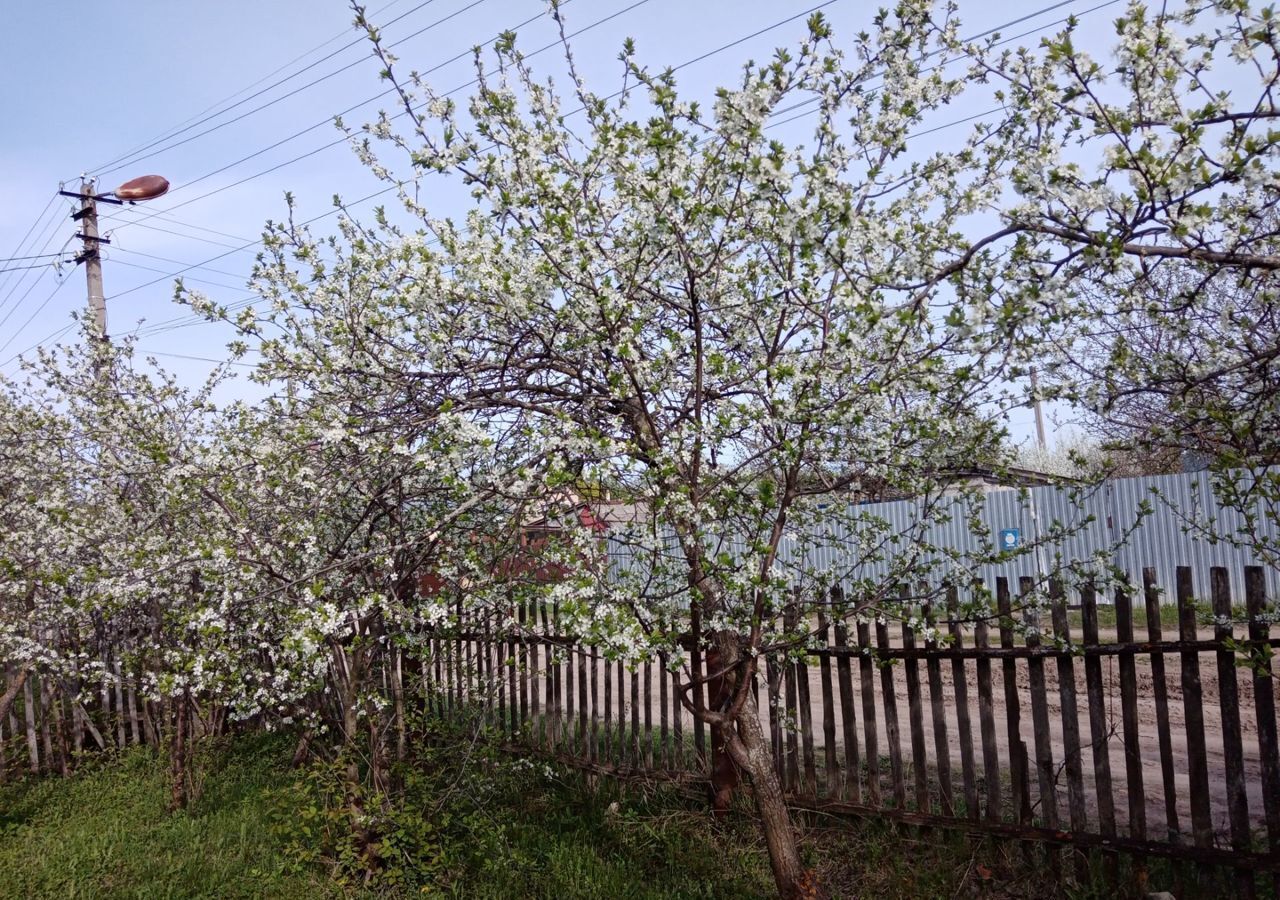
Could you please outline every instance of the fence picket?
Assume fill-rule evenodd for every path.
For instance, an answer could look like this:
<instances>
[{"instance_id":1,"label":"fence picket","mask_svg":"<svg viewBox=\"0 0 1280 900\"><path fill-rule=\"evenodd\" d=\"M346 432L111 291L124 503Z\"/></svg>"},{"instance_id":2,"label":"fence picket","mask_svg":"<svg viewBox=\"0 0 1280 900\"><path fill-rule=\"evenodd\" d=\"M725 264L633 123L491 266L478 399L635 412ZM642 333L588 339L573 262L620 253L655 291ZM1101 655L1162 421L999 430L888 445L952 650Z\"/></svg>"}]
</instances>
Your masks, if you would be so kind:
<instances>
[{"instance_id":1,"label":"fence picket","mask_svg":"<svg viewBox=\"0 0 1280 900\"><path fill-rule=\"evenodd\" d=\"M1223 741L1231 847L1237 851L1247 851L1251 843L1244 769L1239 696L1234 653L1224 647L1216 655L1219 697ZM1214 636L1216 641L1232 641L1233 635L1230 585L1226 568L1214 567L1210 569L1212 606L1214 617ZM1253 873L1242 870L1236 870L1237 894L1241 897L1253 897L1255 893Z\"/></svg>"},{"instance_id":2,"label":"fence picket","mask_svg":"<svg viewBox=\"0 0 1280 900\"><path fill-rule=\"evenodd\" d=\"M1249 640L1253 643L1249 651L1260 762L1263 801L1268 847L1273 858L1280 859L1280 743L1277 739L1277 726L1272 661L1269 650L1270 620L1264 617L1267 611L1264 577L1262 567L1250 566L1245 568L1245 590ZM1273 893L1280 898L1280 869L1272 873Z\"/></svg>"},{"instance_id":3,"label":"fence picket","mask_svg":"<svg viewBox=\"0 0 1280 900\"><path fill-rule=\"evenodd\" d=\"M940 806L944 815L954 815L954 797L950 766L951 747L948 738L946 707L941 675L941 660L932 654L926 661L926 673L929 689L935 750L935 763L939 787ZM926 602L922 608L922 614L930 635L937 624L930 604ZM969 786L972 787L972 759L970 746L968 761ZM927 638L924 646L928 649L937 650L937 641ZM963 668L963 661L956 659L952 663ZM967 730L967 708L964 721Z\"/></svg>"},{"instance_id":4,"label":"fence picket","mask_svg":"<svg viewBox=\"0 0 1280 900\"><path fill-rule=\"evenodd\" d=\"M1042 819L1047 827L1054 829L1058 827L1058 812L1055 774L1047 702L1047 694L1043 659L1033 655L1028 661L1038 792ZM1035 649L1041 645L1039 631L1040 625L1039 612L1029 603L1024 611L1024 618L1027 628L1025 643L1028 648ZM1031 579L1024 578L1021 585L1024 599L1030 595Z\"/></svg>"},{"instance_id":5,"label":"fence picket","mask_svg":"<svg viewBox=\"0 0 1280 900\"><path fill-rule=\"evenodd\" d=\"M588 654L590 662L590 703L591 709L590 728L588 745L588 760L593 763L600 762L599 723L601 719L601 711L598 680L599 678L598 655L595 647L589 647ZM665 708L663 714L665 718Z\"/></svg>"},{"instance_id":6,"label":"fence picket","mask_svg":"<svg viewBox=\"0 0 1280 900\"><path fill-rule=\"evenodd\" d=\"M864 746L867 770L868 803L878 807L882 802L875 694L874 661L869 652L871 645L869 624L861 618L856 625L857 646L859 651L859 668L865 742Z\"/></svg>"},{"instance_id":7,"label":"fence picket","mask_svg":"<svg viewBox=\"0 0 1280 900\"><path fill-rule=\"evenodd\" d=\"M1031 820L1031 808L1027 756L1021 736L1021 694L1017 685L1017 661L1011 658L1004 658L1001 663L1007 734L1010 759L1011 796L1014 815L1020 823L1029 824ZM1014 648L1013 617L1008 579L1000 576L997 580L997 608L1001 648L1010 650Z\"/></svg>"},{"instance_id":8,"label":"fence picket","mask_svg":"<svg viewBox=\"0 0 1280 900\"><path fill-rule=\"evenodd\" d=\"M980 735L983 762L983 784L986 799L985 816L988 821L1000 821L1002 817L1001 775L995 724L991 663L990 658L983 656L976 661ZM984 614L975 624L974 635L975 646L980 650L989 649L989 624Z\"/></svg>"},{"instance_id":9,"label":"fence picket","mask_svg":"<svg viewBox=\"0 0 1280 900\"><path fill-rule=\"evenodd\" d=\"M818 614L819 634L823 649L819 659L822 703L824 747L825 783L826 797L840 797L843 793L841 787L841 773L837 755L834 705L834 689L830 654L826 651L830 644L831 628L825 610L820 608Z\"/></svg>"},{"instance_id":10,"label":"fence picket","mask_svg":"<svg viewBox=\"0 0 1280 900\"><path fill-rule=\"evenodd\" d=\"M1112 836L1116 834L1116 828L1110 762L1110 736L1108 732L1101 656L1085 655L1087 702L1099 827L1102 834ZM1088 582L1081 591L1083 643L1087 647L1100 645L1095 586Z\"/></svg>"},{"instance_id":11,"label":"fence picket","mask_svg":"<svg viewBox=\"0 0 1280 900\"><path fill-rule=\"evenodd\" d=\"M1059 655L1056 661L1064 742L1063 755L1068 785L1069 822L1073 831L1082 831L1088 827L1083 782L1083 748L1080 735L1074 661L1071 655ZM1051 616L1055 638L1064 648L1070 648L1071 644L1065 592L1059 579L1050 579Z\"/></svg>"},{"instance_id":12,"label":"fence picket","mask_svg":"<svg viewBox=\"0 0 1280 900\"><path fill-rule=\"evenodd\" d=\"M578 711L577 746L590 762L594 760L593 736L589 724L589 717L594 722L594 665L591 671L591 693L592 704L588 705L588 652L584 644L578 643L576 647L578 688L577 695Z\"/></svg>"},{"instance_id":13,"label":"fence picket","mask_svg":"<svg viewBox=\"0 0 1280 900\"><path fill-rule=\"evenodd\" d=\"M612 677L613 666L606 657L603 663L604 689L604 706L603 719L604 723L603 758L607 766L615 763L613 749L614 740L613 729L613 707L612 696L613 692Z\"/></svg>"},{"instance_id":14,"label":"fence picket","mask_svg":"<svg viewBox=\"0 0 1280 900\"><path fill-rule=\"evenodd\" d=\"M664 650L659 655L658 679L659 685L659 749L657 767L661 769L675 769L679 766L671 758L669 742L669 723L668 656Z\"/></svg>"},{"instance_id":15,"label":"fence picket","mask_svg":"<svg viewBox=\"0 0 1280 900\"><path fill-rule=\"evenodd\" d=\"M1210 801L1201 683L1198 654L1195 650L1184 650L1181 654L1181 677L1186 735L1193 839L1198 847L1213 847L1213 831ZM1184 641L1195 641L1197 632L1192 572L1189 567L1181 566L1176 569L1176 584L1180 638Z\"/></svg>"},{"instance_id":16,"label":"fence picket","mask_svg":"<svg viewBox=\"0 0 1280 900\"><path fill-rule=\"evenodd\" d=\"M908 701L908 712L915 802L918 811L927 812L931 810L929 787L927 752L923 730L924 715L918 661L914 658L907 658L904 663ZM915 629L911 622L911 608L904 603L902 610L902 639L904 648L910 650L915 649Z\"/></svg>"},{"instance_id":17,"label":"fence picket","mask_svg":"<svg viewBox=\"0 0 1280 900\"><path fill-rule=\"evenodd\" d=\"M642 764L639 743L639 679L638 668L633 665L630 677L631 723L630 745L631 765L635 768L640 768Z\"/></svg>"},{"instance_id":18,"label":"fence picket","mask_svg":"<svg viewBox=\"0 0 1280 900\"><path fill-rule=\"evenodd\" d=\"M959 741L961 754L962 784L967 816L974 819L980 815L969 704L966 667L963 659L953 658L951 668L954 703L957 714L957 737ZM963 630L959 621L958 591L954 584L946 586L948 621L948 632L952 640L952 646L960 649L963 645ZM941 706L944 700L934 701ZM939 749L940 756L946 751Z\"/></svg>"},{"instance_id":19,"label":"fence picket","mask_svg":"<svg viewBox=\"0 0 1280 900\"><path fill-rule=\"evenodd\" d=\"M857 736L857 724L853 691L851 662L849 656L843 653L837 657L837 668L840 699L842 732L844 744L845 769L842 785L842 796L856 803L862 802L860 751ZM841 617L834 626L834 642L837 650L846 650L848 646L846 623L840 610Z\"/></svg>"},{"instance_id":20,"label":"fence picket","mask_svg":"<svg viewBox=\"0 0 1280 900\"><path fill-rule=\"evenodd\" d=\"M880 663L880 669L883 707L885 716L886 736L890 757L890 764L894 799L898 809L906 809L906 791L896 699L895 679L890 659L882 659ZM891 648L886 622L877 619L876 628L877 648L883 650Z\"/></svg>"},{"instance_id":21,"label":"fence picket","mask_svg":"<svg viewBox=\"0 0 1280 900\"><path fill-rule=\"evenodd\" d=\"M1168 694L1164 653L1160 651L1152 651L1150 662L1156 706L1158 740L1161 763L1163 797L1165 806L1168 840L1176 843L1181 838L1177 805L1172 748L1172 733L1168 705ZM1156 580L1156 574L1154 568L1143 568L1144 598L1149 642L1159 642L1163 640L1158 586Z\"/></svg>"},{"instance_id":22,"label":"fence picket","mask_svg":"<svg viewBox=\"0 0 1280 900\"><path fill-rule=\"evenodd\" d=\"M794 662L796 677L797 697L801 738L803 773L803 781L802 790L807 797L817 797L817 781L812 702L811 702L808 665L801 658Z\"/></svg>"},{"instance_id":23,"label":"fence picket","mask_svg":"<svg viewBox=\"0 0 1280 900\"><path fill-rule=\"evenodd\" d=\"M672 711L673 751L675 763L674 768L683 768L685 763L684 756L683 719L685 712L681 698L680 675L680 666L674 666L672 672Z\"/></svg>"},{"instance_id":24,"label":"fence picket","mask_svg":"<svg viewBox=\"0 0 1280 900\"><path fill-rule=\"evenodd\" d=\"M541 680L539 669L540 643L538 623L538 607L536 601L529 600L529 620L530 634L527 640L530 666L527 679L530 693L530 729L532 742L535 747L542 746L543 721L540 715L541 704L539 684Z\"/></svg>"},{"instance_id":25,"label":"fence picket","mask_svg":"<svg viewBox=\"0 0 1280 900\"><path fill-rule=\"evenodd\" d=\"M1128 801L1128 830L1130 837L1146 840L1146 806L1143 763L1141 751L1137 695L1136 656L1126 655L1119 659L1123 735L1126 775L1126 793ZM1133 599L1126 580L1116 590L1114 601L1117 627L1117 640L1124 645L1134 641L1133 617Z\"/></svg>"}]
</instances>

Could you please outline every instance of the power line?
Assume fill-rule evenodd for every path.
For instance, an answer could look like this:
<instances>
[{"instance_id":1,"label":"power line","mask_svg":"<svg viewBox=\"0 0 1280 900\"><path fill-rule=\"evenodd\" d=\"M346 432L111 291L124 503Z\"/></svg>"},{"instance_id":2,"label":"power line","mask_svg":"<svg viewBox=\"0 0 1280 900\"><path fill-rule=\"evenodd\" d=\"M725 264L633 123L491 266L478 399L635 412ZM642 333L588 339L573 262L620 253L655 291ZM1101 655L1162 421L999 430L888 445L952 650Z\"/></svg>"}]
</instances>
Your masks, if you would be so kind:
<instances>
[{"instance_id":1,"label":"power line","mask_svg":"<svg viewBox=\"0 0 1280 900\"><path fill-rule=\"evenodd\" d=\"M1104 2L1067 17L1055 20L1020 33L994 42L989 46L994 47L1003 46L1052 27L1114 5L1121 0L1106 0ZM1059 2L964 39L963 42L972 42L996 34L1009 27L1081 0L1061 0ZM817 103L820 98L809 98L774 112L773 116L781 115ZM945 67L966 57L962 55L944 60L939 63L921 70L920 75ZM775 127L800 119L817 111L814 109L772 124L768 127ZM931 52L926 58L944 52L940 49ZM999 107L989 112L999 111Z\"/></svg>"},{"instance_id":2,"label":"power line","mask_svg":"<svg viewBox=\"0 0 1280 900\"><path fill-rule=\"evenodd\" d=\"M59 219L55 208L54 215L35 240L44 240L38 252L44 253L57 238ZM28 277L27 273L17 275L17 279L12 285L0 301L0 309L4 309L9 304L10 300L21 287ZM10 313L0 320L0 326L8 319L9 314L22 303L40 281L39 274L17 300Z\"/></svg>"},{"instance_id":3,"label":"power line","mask_svg":"<svg viewBox=\"0 0 1280 900\"><path fill-rule=\"evenodd\" d=\"M332 125L334 121L395 92L394 87L380 92L277 141L176 187L169 192L170 196L255 158L320 128ZM348 136L344 135L335 140L277 165L159 211L152 212L127 224L139 224L145 220L196 202L230 189L348 142ZM467 49L420 73L423 78L472 54L474 49ZM505 30L514 32L546 16L547 12L541 12ZM630 10L648 0L641 1L587 27L584 31ZM473 80L449 92L453 93L475 83ZM499 34L485 42L486 46L499 38Z\"/></svg>"},{"instance_id":4,"label":"power line","mask_svg":"<svg viewBox=\"0 0 1280 900\"><path fill-rule=\"evenodd\" d=\"M16 354L10 357L0 364L0 368L8 365L27 353L51 341L56 340L75 327L77 323L72 322Z\"/></svg>"},{"instance_id":5,"label":"power line","mask_svg":"<svg viewBox=\"0 0 1280 900\"><path fill-rule=\"evenodd\" d=\"M245 178L230 185L225 186L209 193L183 202L163 212L168 212L181 206L195 202L206 197L234 187L283 167L294 163L338 144L347 142L348 138L345 136L335 142L316 149L296 158ZM579 35L593 28L594 28L649 2L651 0L637 0L630 5L596 21L575 32L571 36ZM212 262L225 257L234 252L238 252L261 243L261 238L246 243L242 246L230 249L228 252L216 255L198 265L204 265L204 263ZM381 189L349 205L358 205L376 197L386 194L395 189L395 186ZM167 278L159 278L142 284L116 295L119 296L147 287L165 280ZM526 59L559 45L558 42L553 42L527 55ZM474 79L466 84L458 86L448 93L455 93L464 89L476 83ZM174 277L199 266L189 266L170 275L169 277ZM309 221L313 221L335 213L339 210L335 209L325 213ZM122 224L121 228L125 227L130 224L140 224L142 220L138 220L135 222L127 222ZM838 0L828 0L824 5L828 5L831 3L838 2ZM528 20L524 24L529 24L527 23L546 14L544 13L539 16ZM497 40L496 36L493 40Z\"/></svg>"},{"instance_id":6,"label":"power line","mask_svg":"<svg viewBox=\"0 0 1280 900\"><path fill-rule=\"evenodd\" d=\"M138 336L152 336L168 331L205 323L212 321L197 315L186 315L156 323L139 329L134 334ZM991 111L962 118L907 136L909 140L972 121L991 112ZM259 294L253 293L227 304L225 311L234 311L246 308L261 298ZM315 217L301 224L305 226L319 219L334 214L335 210ZM374 194L356 201L346 206L360 205L378 194ZM398 185L378 191L379 194L395 189ZM316 278L303 283L310 286L316 283ZM785 121L769 126L785 124Z\"/></svg>"},{"instance_id":7,"label":"power line","mask_svg":"<svg viewBox=\"0 0 1280 900\"><path fill-rule=\"evenodd\" d=\"M62 254L54 251L54 253L45 253L4 258L0 258L0 262L6 262L45 258L59 256Z\"/></svg>"},{"instance_id":8,"label":"power line","mask_svg":"<svg viewBox=\"0 0 1280 900\"><path fill-rule=\"evenodd\" d=\"M10 337L0 348L0 352L4 351L31 323L59 292L69 279L67 276L59 279L53 291L35 309L23 325L13 332ZM10 314L19 307L15 305ZM0 320L1 326L4 320ZM7 313L5 320L9 317Z\"/></svg>"},{"instance_id":9,"label":"power line","mask_svg":"<svg viewBox=\"0 0 1280 900\"><path fill-rule=\"evenodd\" d=\"M9 267L0 269L0 273L14 271L19 271L39 269L43 269L51 267L55 267L61 262L70 261L63 259L55 259L44 263ZM48 254L51 256L61 256L61 254Z\"/></svg>"},{"instance_id":10,"label":"power line","mask_svg":"<svg viewBox=\"0 0 1280 900\"><path fill-rule=\"evenodd\" d=\"M349 137L345 135L333 141L271 167L170 207L165 212L200 201L223 191L232 189L260 177L294 164L349 141ZM680 70L798 19L809 15L839 0L828 0L811 8L713 49L673 67L672 71ZM333 119L326 119L291 135L277 142L182 185L170 193L190 186L229 169L329 123ZM1059 0L1054 3L965 39L971 42L993 34L1001 30L1071 4L1080 0ZM574 37L615 17L628 12L648 0L641 0L609 16L589 25L568 36ZM395 91L391 88L340 112L334 118L343 116ZM441 95L447 97L477 83L475 78ZM421 73L425 76L469 53L468 51ZM1055 22L999 42L1007 43L1055 24ZM528 59L559 44L557 40L526 55ZM513 31L526 25L545 14L531 18L509 30ZM623 89L602 99L612 99L625 93L630 89ZM956 57L931 68L939 68L964 57ZM817 101L810 99L795 105L792 110ZM1087 11L1084 14L1120 1L1110 1ZM391 118L395 120L402 117L408 112L401 112ZM580 109L566 115L582 111ZM158 211L150 215L160 215ZM145 216L138 223L149 217ZM942 51L934 51L933 55ZM798 116L788 121L794 121Z\"/></svg>"},{"instance_id":11,"label":"power line","mask_svg":"<svg viewBox=\"0 0 1280 900\"><path fill-rule=\"evenodd\" d=\"M109 233L113 236L127 226L137 226L149 230L220 247L234 249L240 249L246 246L252 246L252 242L245 238L236 238L241 244L232 244L192 234L187 234L158 226L144 220L123 220L110 215L102 217L121 224L110 229ZM175 224L186 225L180 222Z\"/></svg>"},{"instance_id":12,"label":"power line","mask_svg":"<svg viewBox=\"0 0 1280 900\"><path fill-rule=\"evenodd\" d=\"M365 37L361 36L288 76L257 91L218 112L201 118L166 137L145 145L133 154L127 154L92 170L100 176L128 165L132 165L195 139L232 123L323 81L364 61L364 57L292 91L258 108L192 136L148 153L141 153L170 138L183 134L282 85L320 64L365 41ZM388 27L436 1L424 0L416 6L382 26ZM484 0L474 0L473 5Z\"/></svg>"},{"instance_id":13,"label":"power line","mask_svg":"<svg viewBox=\"0 0 1280 900\"><path fill-rule=\"evenodd\" d=\"M166 271L155 267L118 259L112 259L114 264L142 270L155 273L162 273ZM243 285L230 285L220 282L194 276L188 276L191 281L210 285L226 289L239 289Z\"/></svg>"},{"instance_id":14,"label":"power line","mask_svg":"<svg viewBox=\"0 0 1280 900\"><path fill-rule=\"evenodd\" d=\"M155 219L187 228L227 238L241 243L249 239L243 236L234 234L185 221L168 215L166 211L150 211L145 214L145 218L131 219L121 217L119 213L104 215L103 218L109 218L120 223L132 225ZM136 212L131 208L125 208L121 211ZM176 232L168 232L172 234L179 234Z\"/></svg>"},{"instance_id":15,"label":"power line","mask_svg":"<svg viewBox=\"0 0 1280 900\"><path fill-rule=\"evenodd\" d=\"M180 129L192 124L198 119L236 98L309 56L348 35L351 29L345 27L343 31L277 67L252 83L204 108L192 116L164 130L154 137L120 155L114 160L103 165L109 165L119 160L130 157L157 142L165 140L178 134ZM403 1L392 0L368 15L372 16L378 15ZM102 166L88 170L91 172L98 171Z\"/></svg>"},{"instance_id":16,"label":"power line","mask_svg":"<svg viewBox=\"0 0 1280 900\"><path fill-rule=\"evenodd\" d=\"M16 254L21 254L24 249L34 249L34 242L30 248L24 246L54 205L59 195L57 191L53 191L44 208L28 228L14 250L15 258L19 258ZM0 287L10 279L1 277L0 276ZM1 308L4 301L0 301Z\"/></svg>"},{"instance_id":17,"label":"power line","mask_svg":"<svg viewBox=\"0 0 1280 900\"><path fill-rule=\"evenodd\" d=\"M123 252L132 255L183 266L193 265L184 261L131 249L115 246L111 252ZM196 265L196 267L212 273L224 275L235 278L240 278L244 277L244 272L236 272L205 266Z\"/></svg>"},{"instance_id":18,"label":"power line","mask_svg":"<svg viewBox=\"0 0 1280 900\"><path fill-rule=\"evenodd\" d=\"M148 356L160 356L186 360L207 362L222 365L228 365L255 369L259 366L254 363L247 363L230 360L223 360L215 358L161 351L151 350L139 347L139 351Z\"/></svg>"},{"instance_id":19,"label":"power line","mask_svg":"<svg viewBox=\"0 0 1280 900\"><path fill-rule=\"evenodd\" d=\"M709 51L682 63L672 68L672 72L678 70L702 61L718 53L731 48L753 38L761 35L804 16L808 16L817 11L838 1L839 0L825 0L827 1L802 12L784 19L771 25ZM185 327L191 324L198 324L209 320L199 316L182 316L170 320L166 320L138 330L136 333L141 334L156 334L179 327ZM1060 0L1060 2L1053 3L1032 13L1028 14L968 39L969 40L975 40L994 33L1013 24L1016 24L1041 15L1070 4L1077 0ZM985 112L969 116L922 131L912 135L908 136L909 139L929 134L972 121L983 117L999 110L999 107L994 110L989 110ZM402 186L402 183L398 183L379 190L356 201L344 205L348 207L360 205L376 197L384 195ZM241 308L250 304L257 299L257 295L255 294L234 302L227 307L228 309ZM336 208L305 221L302 225L306 225L339 212L341 208ZM159 278L135 287L124 293L132 292L150 286L166 279L167 278ZM189 266L165 277L175 277L179 276L184 272L198 267L203 264ZM1085 11L1087 13L1113 4L1119 0L1108 0L1110 1ZM526 59L553 46L558 45L559 41L526 55ZM632 9L648 0L640 0L640 2L636 3L629 7L614 14L614 16L619 15ZM790 119L770 124L769 128L779 126L800 117L796 116ZM205 261L206 262L213 262L230 254L224 253ZM475 83L473 80L467 85L460 86L449 93L453 93ZM260 243L260 240L248 244L236 250L243 249ZM1050 25L1043 26L1028 33L1039 31L1051 26L1057 23L1050 23ZM334 145L330 144L311 152L315 153ZM1010 40L1016 40L1024 34L1003 41L1000 43L1006 43ZM617 96L625 92L630 89L626 89L610 96ZM957 60L946 60L941 65L945 65ZM270 171L290 163L285 163L266 171ZM245 179L236 183L238 184L251 179ZM580 31L569 36L571 37L582 32ZM402 113L394 118L407 114L408 113ZM590 27L595 27L597 23L593 23ZM958 57L955 59L960 59L964 57ZM576 110L573 112L578 112L582 110ZM259 176L250 176L250 178L255 177ZM231 252L237 252L233 250Z\"/></svg>"}]
</instances>

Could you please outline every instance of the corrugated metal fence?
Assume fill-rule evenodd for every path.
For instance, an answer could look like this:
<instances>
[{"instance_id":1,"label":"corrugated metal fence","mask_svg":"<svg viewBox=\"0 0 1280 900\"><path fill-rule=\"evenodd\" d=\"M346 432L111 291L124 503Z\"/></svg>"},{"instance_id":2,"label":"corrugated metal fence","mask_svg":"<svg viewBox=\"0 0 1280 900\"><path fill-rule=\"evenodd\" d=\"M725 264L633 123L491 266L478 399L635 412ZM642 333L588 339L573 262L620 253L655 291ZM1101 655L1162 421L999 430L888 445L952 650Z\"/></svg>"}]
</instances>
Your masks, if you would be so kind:
<instances>
[{"instance_id":1,"label":"corrugated metal fence","mask_svg":"<svg viewBox=\"0 0 1280 900\"><path fill-rule=\"evenodd\" d=\"M1019 577L1042 578L1069 565L1101 574L1107 565L1127 573L1132 583L1140 585L1143 567L1154 567L1160 584L1173 584L1176 565L1190 566L1198 578L1215 566L1227 569L1233 585L1242 584L1245 566L1263 565L1268 596L1280 595L1280 570L1271 564L1280 550L1280 525L1277 508L1260 499L1254 501L1254 527L1247 540L1242 538L1246 517L1217 497L1209 472L1108 480L1098 485L1074 487L1051 486L991 491L978 499L962 496L940 498L927 513L917 500L847 506L824 524L799 530L782 542L780 564L830 574L830 581L880 580L922 546L928 547L915 568L930 579L963 568L993 589L998 576L1017 584ZM636 559L625 536L612 539L611 554L617 566L628 567ZM990 554L1011 533L1016 543L1013 555L999 563L989 563ZM743 541L725 537L717 547L742 560L748 554ZM1208 596L1208 582L1194 585L1197 596ZM1241 471L1238 484L1251 485L1253 474ZM1269 548L1270 558L1257 548Z\"/></svg>"}]
</instances>

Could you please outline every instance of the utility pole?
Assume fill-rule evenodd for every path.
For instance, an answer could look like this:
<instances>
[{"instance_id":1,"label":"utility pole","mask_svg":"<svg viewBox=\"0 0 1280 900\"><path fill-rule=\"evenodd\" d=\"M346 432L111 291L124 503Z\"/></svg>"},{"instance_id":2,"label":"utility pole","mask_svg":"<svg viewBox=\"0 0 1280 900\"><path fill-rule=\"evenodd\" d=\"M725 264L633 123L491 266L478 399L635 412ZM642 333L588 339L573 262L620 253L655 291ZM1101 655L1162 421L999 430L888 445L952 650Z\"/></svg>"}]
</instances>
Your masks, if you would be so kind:
<instances>
[{"instance_id":1,"label":"utility pole","mask_svg":"<svg viewBox=\"0 0 1280 900\"><path fill-rule=\"evenodd\" d=\"M99 196L94 192L94 179L82 178L80 193L61 190L60 194L80 199L82 205L70 218L80 223L81 230L75 235L82 240L83 249L75 258L76 263L85 263L88 303L100 341L105 344L108 340L106 317L106 304L104 292L100 249L101 245L110 243L109 239L100 236L98 222L97 204L99 200L119 205L123 202L111 196Z\"/></svg>"},{"instance_id":2,"label":"utility pole","mask_svg":"<svg viewBox=\"0 0 1280 900\"><path fill-rule=\"evenodd\" d=\"M1030 368L1030 383L1035 419L1038 447L1042 451L1047 449L1047 444L1042 405L1038 389L1038 377L1035 367Z\"/></svg>"},{"instance_id":3,"label":"utility pole","mask_svg":"<svg viewBox=\"0 0 1280 900\"><path fill-rule=\"evenodd\" d=\"M100 339L105 343L108 339L100 247L103 240L99 235L96 197L93 193L93 180L83 180L81 185L82 195L82 205L77 214L81 223L81 237L85 248L77 258L85 263L88 302Z\"/></svg>"}]
</instances>

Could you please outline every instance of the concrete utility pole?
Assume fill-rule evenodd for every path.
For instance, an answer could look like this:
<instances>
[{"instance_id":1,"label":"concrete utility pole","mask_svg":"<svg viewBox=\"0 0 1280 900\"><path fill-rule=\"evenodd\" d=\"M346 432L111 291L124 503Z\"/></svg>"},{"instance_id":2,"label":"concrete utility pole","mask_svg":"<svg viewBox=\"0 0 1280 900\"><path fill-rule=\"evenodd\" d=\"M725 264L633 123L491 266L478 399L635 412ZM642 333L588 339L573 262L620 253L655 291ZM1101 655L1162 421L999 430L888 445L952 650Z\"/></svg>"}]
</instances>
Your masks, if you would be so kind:
<instances>
[{"instance_id":1,"label":"concrete utility pole","mask_svg":"<svg viewBox=\"0 0 1280 900\"><path fill-rule=\"evenodd\" d=\"M1038 378L1036 370L1033 366L1030 370L1030 382L1034 411L1038 445L1040 450L1047 450L1047 444L1041 399L1038 392Z\"/></svg>"},{"instance_id":2,"label":"concrete utility pole","mask_svg":"<svg viewBox=\"0 0 1280 900\"><path fill-rule=\"evenodd\" d=\"M58 194L80 200L80 207L70 218L80 223L81 229L75 236L82 240L84 250L74 258L76 262L85 264L89 308L100 340L105 344L108 340L105 300L100 249L103 244L110 244L110 240L99 235L97 205L99 201L120 205L153 199L166 193L169 187L168 181L159 175L147 175L126 182L115 190L102 194L96 192L95 180L86 176L81 177L80 192L73 192L61 189Z\"/></svg>"},{"instance_id":3,"label":"concrete utility pole","mask_svg":"<svg viewBox=\"0 0 1280 900\"><path fill-rule=\"evenodd\" d=\"M83 176L79 193L60 189L61 195L80 199L81 206L70 218L79 223L81 229L75 236L82 240L83 249L75 258L76 263L85 263L89 307L97 330L99 339L105 343L108 338L106 326L106 307L103 282L100 247L104 244L109 244L110 240L99 235L97 204L99 200L119 205L124 202L109 195L96 195L94 180Z\"/></svg>"},{"instance_id":4,"label":"concrete utility pole","mask_svg":"<svg viewBox=\"0 0 1280 900\"><path fill-rule=\"evenodd\" d=\"M98 332L98 336L104 343L108 340L106 312L100 249L101 243L110 243L99 236L97 209L97 201L93 191L94 181L85 178L81 185L82 206L72 218L78 218L81 224L80 236L85 247L77 259L85 264L88 304Z\"/></svg>"}]
</instances>

